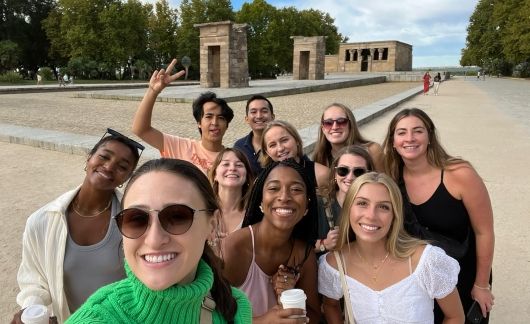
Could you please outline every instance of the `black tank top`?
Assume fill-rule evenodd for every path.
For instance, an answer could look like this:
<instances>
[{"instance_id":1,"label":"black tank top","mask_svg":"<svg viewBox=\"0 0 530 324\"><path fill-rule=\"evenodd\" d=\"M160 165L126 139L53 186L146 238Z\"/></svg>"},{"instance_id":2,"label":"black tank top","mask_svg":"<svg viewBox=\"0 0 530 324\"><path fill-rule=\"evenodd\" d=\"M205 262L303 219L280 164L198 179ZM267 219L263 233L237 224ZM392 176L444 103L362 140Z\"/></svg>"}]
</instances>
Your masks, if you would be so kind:
<instances>
[{"instance_id":1,"label":"black tank top","mask_svg":"<svg viewBox=\"0 0 530 324\"><path fill-rule=\"evenodd\" d=\"M418 205L412 204L412 208L419 222L430 230L435 231L446 236L451 237L459 241L463 241L466 237L470 226L470 222L469 215L462 201L455 198L448 192L443 182L444 171L442 169L441 174L441 180L439 185L431 197L424 203Z\"/></svg>"}]
</instances>

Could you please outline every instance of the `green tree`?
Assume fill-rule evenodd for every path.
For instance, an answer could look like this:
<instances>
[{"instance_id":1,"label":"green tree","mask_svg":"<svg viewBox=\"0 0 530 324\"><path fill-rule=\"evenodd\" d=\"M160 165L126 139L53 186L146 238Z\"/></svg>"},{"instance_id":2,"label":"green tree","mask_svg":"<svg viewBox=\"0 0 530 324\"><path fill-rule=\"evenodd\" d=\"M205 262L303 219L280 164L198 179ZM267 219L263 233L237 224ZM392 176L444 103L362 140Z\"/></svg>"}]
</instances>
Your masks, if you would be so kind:
<instances>
[{"instance_id":1,"label":"green tree","mask_svg":"<svg viewBox=\"0 0 530 324\"><path fill-rule=\"evenodd\" d=\"M200 45L199 36L199 29L193 26L196 24L221 21L225 21L233 19L234 15L230 2L225 0L216 1L212 0L182 0L180 7L180 25L178 29L178 57L189 56L191 60L189 76L195 79L198 75L199 69L199 49Z\"/></svg>"},{"instance_id":2,"label":"green tree","mask_svg":"<svg viewBox=\"0 0 530 324\"><path fill-rule=\"evenodd\" d=\"M0 40L10 40L17 44L19 48L19 66L26 69L34 71L40 66L47 64L49 43L42 28L42 21L48 14L55 4L55 0L2 0L0 3Z\"/></svg>"},{"instance_id":3,"label":"green tree","mask_svg":"<svg viewBox=\"0 0 530 324\"><path fill-rule=\"evenodd\" d=\"M271 25L276 23L277 9L263 0L255 0L250 3L244 3L239 11L236 15L236 21L240 23L246 23L250 26L247 30L247 41L249 73L254 78L258 78L271 73L267 71L274 71L276 62L272 53L277 42L272 34Z\"/></svg>"},{"instance_id":4,"label":"green tree","mask_svg":"<svg viewBox=\"0 0 530 324\"><path fill-rule=\"evenodd\" d=\"M494 4L493 18L494 22L497 26L503 47L503 52L507 60L514 64L525 62L530 62L530 1L508 0L499 0Z\"/></svg>"},{"instance_id":5,"label":"green tree","mask_svg":"<svg viewBox=\"0 0 530 324\"><path fill-rule=\"evenodd\" d=\"M19 62L20 50L18 45L14 42L9 40L0 41L0 74L6 71L11 70L17 67Z\"/></svg>"},{"instance_id":6,"label":"green tree","mask_svg":"<svg viewBox=\"0 0 530 324\"><path fill-rule=\"evenodd\" d=\"M165 62L169 62L172 58L177 56L178 46L177 34L178 24L178 11L169 7L167 0L160 0L155 5L155 11L149 18L149 48L152 60L149 60L153 66L159 66Z\"/></svg>"}]
</instances>

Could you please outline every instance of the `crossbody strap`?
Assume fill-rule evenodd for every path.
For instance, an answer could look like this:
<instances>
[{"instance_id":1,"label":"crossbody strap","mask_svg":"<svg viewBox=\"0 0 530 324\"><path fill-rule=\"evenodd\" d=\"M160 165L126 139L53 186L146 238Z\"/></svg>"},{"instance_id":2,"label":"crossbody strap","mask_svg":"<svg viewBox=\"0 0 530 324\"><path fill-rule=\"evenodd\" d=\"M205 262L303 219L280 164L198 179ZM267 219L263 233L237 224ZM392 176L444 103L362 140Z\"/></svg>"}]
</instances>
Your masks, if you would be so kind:
<instances>
[{"instance_id":1,"label":"crossbody strap","mask_svg":"<svg viewBox=\"0 0 530 324\"><path fill-rule=\"evenodd\" d=\"M342 254L337 251L334 251L334 255L336 259L341 278L341 283L344 297L345 301L346 314L345 323L354 324L355 324L355 320L354 322L352 307L350 299L349 290L346 282L345 273L345 269L343 265L342 256Z\"/></svg>"},{"instance_id":2,"label":"crossbody strap","mask_svg":"<svg viewBox=\"0 0 530 324\"><path fill-rule=\"evenodd\" d=\"M208 293L204 298L201 305L200 322L198 323L203 324L211 324L213 321L212 316L212 312L215 310L216 304L212 297L210 292L208 292Z\"/></svg>"}]
</instances>

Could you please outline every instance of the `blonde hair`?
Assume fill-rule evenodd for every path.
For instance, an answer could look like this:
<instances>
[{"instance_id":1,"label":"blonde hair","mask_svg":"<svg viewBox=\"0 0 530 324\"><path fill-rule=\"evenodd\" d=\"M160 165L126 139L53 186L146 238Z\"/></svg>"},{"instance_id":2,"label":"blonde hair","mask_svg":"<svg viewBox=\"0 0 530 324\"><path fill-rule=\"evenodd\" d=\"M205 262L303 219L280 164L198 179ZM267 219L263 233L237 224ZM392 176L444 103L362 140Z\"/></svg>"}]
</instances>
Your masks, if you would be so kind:
<instances>
[{"instance_id":1,"label":"blonde hair","mask_svg":"<svg viewBox=\"0 0 530 324\"><path fill-rule=\"evenodd\" d=\"M363 175L354 180L347 194L341 211L339 235L337 249L341 249L349 243L351 232L352 234L350 219L350 210L357 195L362 186L368 183L382 184L388 191L392 207L393 217L390 229L387 235L386 248L392 257L397 258L406 258L413 254L418 246L427 244L426 242L415 238L409 235L404 228L403 200L399 188L392 178L384 173L371 172Z\"/></svg>"},{"instance_id":2,"label":"blonde hair","mask_svg":"<svg viewBox=\"0 0 530 324\"><path fill-rule=\"evenodd\" d=\"M303 147L302 140L300 136L295 127L286 121L278 120L274 120L269 122L263 131L262 136L261 144L261 148L260 163L262 167L265 167L274 160L270 157L267 152L267 146L265 140L266 134L274 127L280 127L284 129L294 138L297 148L296 157L300 159L303 158Z\"/></svg>"}]
</instances>

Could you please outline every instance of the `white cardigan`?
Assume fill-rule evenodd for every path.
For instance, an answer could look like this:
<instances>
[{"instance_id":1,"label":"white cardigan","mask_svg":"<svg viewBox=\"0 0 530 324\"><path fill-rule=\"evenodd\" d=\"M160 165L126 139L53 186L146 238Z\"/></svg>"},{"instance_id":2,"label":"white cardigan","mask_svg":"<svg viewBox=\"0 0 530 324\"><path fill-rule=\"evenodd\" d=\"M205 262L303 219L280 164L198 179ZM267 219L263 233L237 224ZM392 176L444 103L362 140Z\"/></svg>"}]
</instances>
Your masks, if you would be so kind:
<instances>
[{"instance_id":1,"label":"white cardigan","mask_svg":"<svg viewBox=\"0 0 530 324\"><path fill-rule=\"evenodd\" d=\"M67 237L67 230L66 213L67 209L79 190L80 186L75 189L67 192L35 212L28 218L23 236L22 247L22 259L17 277L20 290L17 296L17 303L23 308L36 304L51 305L54 314L60 323L64 322L70 315L68 304L63 287L63 267ZM115 196L121 201L122 193L115 189Z\"/></svg>"}]
</instances>

